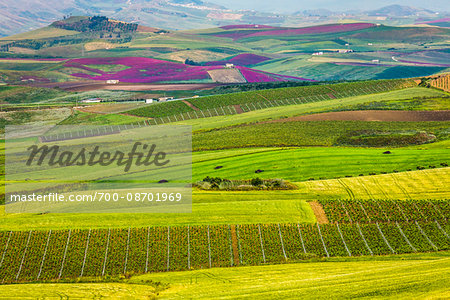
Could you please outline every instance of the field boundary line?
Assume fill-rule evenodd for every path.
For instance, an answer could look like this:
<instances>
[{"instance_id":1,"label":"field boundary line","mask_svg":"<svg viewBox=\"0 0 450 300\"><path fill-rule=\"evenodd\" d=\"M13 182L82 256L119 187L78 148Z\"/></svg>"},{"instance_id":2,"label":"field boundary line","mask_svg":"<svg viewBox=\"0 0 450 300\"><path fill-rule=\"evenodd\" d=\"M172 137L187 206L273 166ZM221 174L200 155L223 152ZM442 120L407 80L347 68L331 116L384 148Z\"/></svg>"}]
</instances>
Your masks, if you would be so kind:
<instances>
[{"instance_id":1,"label":"field boundary line","mask_svg":"<svg viewBox=\"0 0 450 300\"><path fill-rule=\"evenodd\" d=\"M49 234L48 235L46 244L44 252L41 263L40 267L39 272L36 278L38 280L40 277L43 267L45 260L48 247L50 239L52 232L52 230L49 230Z\"/></svg>"},{"instance_id":2,"label":"field boundary line","mask_svg":"<svg viewBox=\"0 0 450 300\"><path fill-rule=\"evenodd\" d=\"M436 224L438 227L447 238L450 239L450 237L447 232L443 229L437 220L435 220Z\"/></svg>"},{"instance_id":3,"label":"field boundary line","mask_svg":"<svg viewBox=\"0 0 450 300\"><path fill-rule=\"evenodd\" d=\"M394 255L395 254L397 253L395 251L389 243L381 229L377 221L376 223L376 227L377 225L378 230L384 241Z\"/></svg>"},{"instance_id":4,"label":"field boundary line","mask_svg":"<svg viewBox=\"0 0 450 300\"><path fill-rule=\"evenodd\" d=\"M67 253L70 240L71 236L71 234L72 230L70 228L68 235L67 241L65 247L63 258L61 265L61 266L58 278L59 279L61 278L63 270L65 263Z\"/></svg>"},{"instance_id":5,"label":"field boundary line","mask_svg":"<svg viewBox=\"0 0 450 300\"><path fill-rule=\"evenodd\" d=\"M437 251L438 251L438 249L436 245L431 241L427 235L423 230L422 228L416 220L415 223L417 227L421 233L427 240L432 247Z\"/></svg>"},{"instance_id":6,"label":"field boundary line","mask_svg":"<svg viewBox=\"0 0 450 300\"><path fill-rule=\"evenodd\" d=\"M324 249L327 256L327 257L331 257L330 256L326 247L321 231L320 226L318 223L316 223L318 230L321 241Z\"/></svg>"},{"instance_id":7,"label":"field boundary line","mask_svg":"<svg viewBox=\"0 0 450 300\"><path fill-rule=\"evenodd\" d=\"M400 226L398 222L395 222L399 231L403 237L404 239L414 252L417 252L417 250L411 243L404 233Z\"/></svg>"},{"instance_id":8,"label":"field boundary line","mask_svg":"<svg viewBox=\"0 0 450 300\"><path fill-rule=\"evenodd\" d=\"M2 257L0 261L0 268L3 264L4 260L8 247L12 234L12 231L10 231L9 234L8 239L5 245L4 251L3 252Z\"/></svg>"},{"instance_id":9,"label":"field boundary line","mask_svg":"<svg viewBox=\"0 0 450 300\"><path fill-rule=\"evenodd\" d=\"M357 221L356 225L363 240L365 245L369 251L372 257L374 255L373 252L368 244L362 231L358 222Z\"/></svg>"},{"instance_id":10,"label":"field boundary line","mask_svg":"<svg viewBox=\"0 0 450 300\"><path fill-rule=\"evenodd\" d=\"M281 244L284 257L287 262L287 258L284 245L283 239L281 231L280 225L278 222L277 226L278 224L278 228L279 236Z\"/></svg>"},{"instance_id":11,"label":"field boundary line","mask_svg":"<svg viewBox=\"0 0 450 300\"><path fill-rule=\"evenodd\" d=\"M298 232L300 237L301 242L303 250L303 251L306 255L306 252L307 254L306 249L302 235L300 225L301 224L297 223Z\"/></svg>"},{"instance_id":12,"label":"field boundary line","mask_svg":"<svg viewBox=\"0 0 450 300\"><path fill-rule=\"evenodd\" d=\"M82 277L83 275L86 262L87 254L89 246L89 244L91 233L91 229L89 229L88 235L86 243L85 251L84 256L82 267L81 273L79 277Z\"/></svg>"},{"instance_id":13,"label":"field boundary line","mask_svg":"<svg viewBox=\"0 0 450 300\"><path fill-rule=\"evenodd\" d=\"M337 221L336 223L337 227L338 230L343 243L348 254L348 256L352 256L351 252L348 247L346 243L342 233L339 225Z\"/></svg>"},{"instance_id":14,"label":"field boundary line","mask_svg":"<svg viewBox=\"0 0 450 300\"><path fill-rule=\"evenodd\" d=\"M260 224L258 224L259 237L260 241L261 248L262 252L263 262L266 263L265 251L264 250L263 242L261 230Z\"/></svg>"},{"instance_id":15,"label":"field boundary line","mask_svg":"<svg viewBox=\"0 0 450 300\"><path fill-rule=\"evenodd\" d=\"M105 251L104 261L103 263L102 276L104 276L106 267L107 260L108 256L108 252L110 240L111 230L112 229L108 228L108 232L107 243Z\"/></svg>"},{"instance_id":16,"label":"field boundary line","mask_svg":"<svg viewBox=\"0 0 450 300\"><path fill-rule=\"evenodd\" d=\"M25 259L28 249L29 244L31 237L33 231L30 231L28 235L28 236L24 252L22 258L20 266L15 279L17 281L20 275Z\"/></svg>"}]
</instances>

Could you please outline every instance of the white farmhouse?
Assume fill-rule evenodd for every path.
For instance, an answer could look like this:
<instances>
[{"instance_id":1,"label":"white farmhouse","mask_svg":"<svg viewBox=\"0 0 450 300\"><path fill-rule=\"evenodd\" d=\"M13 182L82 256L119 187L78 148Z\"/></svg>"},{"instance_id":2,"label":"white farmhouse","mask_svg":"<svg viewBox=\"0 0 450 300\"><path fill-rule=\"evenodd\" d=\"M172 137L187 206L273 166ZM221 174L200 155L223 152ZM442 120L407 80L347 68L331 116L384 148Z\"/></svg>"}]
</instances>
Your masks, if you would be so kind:
<instances>
[{"instance_id":1,"label":"white farmhouse","mask_svg":"<svg viewBox=\"0 0 450 300\"><path fill-rule=\"evenodd\" d=\"M106 83L109 84L117 84L121 81L117 80L107 80Z\"/></svg>"}]
</instances>

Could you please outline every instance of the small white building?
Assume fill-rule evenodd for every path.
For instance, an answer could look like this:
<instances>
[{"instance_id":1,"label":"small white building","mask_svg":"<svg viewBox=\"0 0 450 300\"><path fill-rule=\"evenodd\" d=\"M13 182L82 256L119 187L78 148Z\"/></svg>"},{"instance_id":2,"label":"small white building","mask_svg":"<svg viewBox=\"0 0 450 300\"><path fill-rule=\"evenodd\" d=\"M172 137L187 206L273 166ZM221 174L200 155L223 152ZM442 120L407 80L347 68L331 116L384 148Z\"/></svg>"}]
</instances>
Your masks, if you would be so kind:
<instances>
[{"instance_id":1,"label":"small white building","mask_svg":"<svg viewBox=\"0 0 450 300\"><path fill-rule=\"evenodd\" d=\"M311 55L317 56L322 55L323 55L323 53L321 50L320 52L316 52Z\"/></svg>"},{"instance_id":2,"label":"small white building","mask_svg":"<svg viewBox=\"0 0 450 300\"><path fill-rule=\"evenodd\" d=\"M102 99L98 98L89 98L91 99L86 99L79 101L82 103L100 103Z\"/></svg>"},{"instance_id":3,"label":"small white building","mask_svg":"<svg viewBox=\"0 0 450 300\"><path fill-rule=\"evenodd\" d=\"M109 84L117 84L121 81L117 80L107 80L106 83Z\"/></svg>"},{"instance_id":4,"label":"small white building","mask_svg":"<svg viewBox=\"0 0 450 300\"><path fill-rule=\"evenodd\" d=\"M161 97L157 99L159 100L157 101L161 102L165 102L171 100L175 99L173 98L175 97Z\"/></svg>"},{"instance_id":5,"label":"small white building","mask_svg":"<svg viewBox=\"0 0 450 300\"><path fill-rule=\"evenodd\" d=\"M380 63L380 60L379 59L376 59L372 60L372 63L378 63L376 64Z\"/></svg>"},{"instance_id":6,"label":"small white building","mask_svg":"<svg viewBox=\"0 0 450 300\"><path fill-rule=\"evenodd\" d=\"M150 104L154 102L154 99L146 99L145 102L146 104Z\"/></svg>"},{"instance_id":7,"label":"small white building","mask_svg":"<svg viewBox=\"0 0 450 300\"><path fill-rule=\"evenodd\" d=\"M225 68L234 68L234 64L230 63L226 63Z\"/></svg>"}]
</instances>

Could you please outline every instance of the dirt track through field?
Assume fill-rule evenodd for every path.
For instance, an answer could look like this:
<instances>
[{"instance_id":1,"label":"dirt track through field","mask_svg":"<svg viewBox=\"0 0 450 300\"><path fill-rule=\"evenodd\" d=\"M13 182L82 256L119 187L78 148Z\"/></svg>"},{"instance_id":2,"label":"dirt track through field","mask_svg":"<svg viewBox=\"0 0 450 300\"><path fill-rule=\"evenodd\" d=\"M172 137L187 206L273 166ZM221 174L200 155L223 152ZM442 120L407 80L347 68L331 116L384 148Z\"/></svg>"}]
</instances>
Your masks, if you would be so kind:
<instances>
[{"instance_id":1,"label":"dirt track through field","mask_svg":"<svg viewBox=\"0 0 450 300\"><path fill-rule=\"evenodd\" d=\"M244 112L241 107L240 105L233 105L237 113L237 114L241 114L244 113Z\"/></svg>"},{"instance_id":2,"label":"dirt track through field","mask_svg":"<svg viewBox=\"0 0 450 300\"><path fill-rule=\"evenodd\" d=\"M182 100L182 102L189 106L193 109L197 111L199 111L199 109L191 103L190 102L186 100Z\"/></svg>"},{"instance_id":3,"label":"dirt track through field","mask_svg":"<svg viewBox=\"0 0 450 300\"><path fill-rule=\"evenodd\" d=\"M366 110L364 111L349 111L331 112L306 115L288 118L269 121L270 122L279 122L302 121L323 121L327 120L338 121L381 121L386 122L401 121L405 122L412 121L410 122L431 121L450 121L450 110L440 111L399 111L377 110Z\"/></svg>"},{"instance_id":4,"label":"dirt track through field","mask_svg":"<svg viewBox=\"0 0 450 300\"><path fill-rule=\"evenodd\" d=\"M310 201L309 204L315 215L318 223L321 224L328 224L329 222L329 221L321 204L316 201Z\"/></svg>"}]
</instances>

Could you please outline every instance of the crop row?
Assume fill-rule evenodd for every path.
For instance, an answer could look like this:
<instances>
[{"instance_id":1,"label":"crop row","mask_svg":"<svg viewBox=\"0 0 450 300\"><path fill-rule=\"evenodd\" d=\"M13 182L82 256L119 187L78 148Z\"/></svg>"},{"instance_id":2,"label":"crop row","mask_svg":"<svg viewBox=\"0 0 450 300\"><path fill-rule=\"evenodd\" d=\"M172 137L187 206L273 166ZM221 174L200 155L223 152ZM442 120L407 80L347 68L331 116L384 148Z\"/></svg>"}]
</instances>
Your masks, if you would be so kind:
<instances>
[{"instance_id":1,"label":"crop row","mask_svg":"<svg viewBox=\"0 0 450 300\"><path fill-rule=\"evenodd\" d=\"M186 270L243 265L254 265L295 261L315 256L321 257L396 254L402 253L446 250L450 249L449 223L435 221L430 223L414 222L407 223L341 224L265 224L165 227L48 231L10 232L0 232L0 282L32 281L97 276L116 276L121 274Z\"/></svg>"},{"instance_id":2,"label":"crop row","mask_svg":"<svg viewBox=\"0 0 450 300\"><path fill-rule=\"evenodd\" d=\"M128 112L130 114L143 117L158 118L173 116L177 115L177 121L188 119L207 117L211 115L222 115L222 109L225 109L224 114L233 114L237 112L228 113L225 108L235 105L240 105L244 112L272 107L299 104L362 95L385 92L414 86L415 82L408 80L397 79L393 80L389 80L367 81L326 85L318 85L282 88L243 92L203 97L186 100L199 110L195 110L182 101L172 101L145 106Z\"/></svg>"},{"instance_id":3,"label":"crop row","mask_svg":"<svg viewBox=\"0 0 450 300\"><path fill-rule=\"evenodd\" d=\"M357 222L362 223L387 222L412 222L416 221L423 222L431 222L436 220L446 222L450 217L450 201L446 200L360 200L355 199L351 200L319 200L330 222L347 223Z\"/></svg>"},{"instance_id":4,"label":"crop row","mask_svg":"<svg viewBox=\"0 0 450 300\"><path fill-rule=\"evenodd\" d=\"M431 86L441 89L445 90L446 91L450 91L450 76L448 75L432 80L431 82Z\"/></svg>"},{"instance_id":5,"label":"crop row","mask_svg":"<svg viewBox=\"0 0 450 300\"><path fill-rule=\"evenodd\" d=\"M231 105L237 105L258 102L265 102L285 100L296 100L300 102L311 102L369 94L384 92L409 87L416 85L413 81L398 79L400 80L389 80L367 81L344 83L325 85L318 85L294 87L283 88L253 91L203 97L194 99L188 101L201 110L216 107Z\"/></svg>"}]
</instances>

